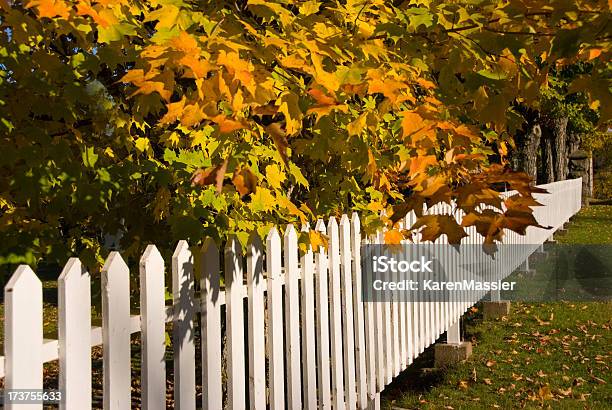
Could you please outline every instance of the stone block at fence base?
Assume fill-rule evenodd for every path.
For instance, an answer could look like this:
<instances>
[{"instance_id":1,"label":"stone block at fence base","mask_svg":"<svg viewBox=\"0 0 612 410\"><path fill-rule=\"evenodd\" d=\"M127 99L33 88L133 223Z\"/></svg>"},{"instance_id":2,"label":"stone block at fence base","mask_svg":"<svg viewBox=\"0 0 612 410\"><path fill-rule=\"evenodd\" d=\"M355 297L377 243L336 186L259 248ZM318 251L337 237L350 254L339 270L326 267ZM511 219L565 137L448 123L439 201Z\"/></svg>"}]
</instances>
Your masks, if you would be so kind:
<instances>
[{"instance_id":1,"label":"stone block at fence base","mask_svg":"<svg viewBox=\"0 0 612 410\"><path fill-rule=\"evenodd\" d=\"M507 316L510 312L510 301L483 301L483 315L485 320L497 319L503 316Z\"/></svg>"},{"instance_id":2,"label":"stone block at fence base","mask_svg":"<svg viewBox=\"0 0 612 410\"><path fill-rule=\"evenodd\" d=\"M529 263L531 264L535 264L542 261L546 260L550 254L546 251L537 251L535 252L529 256Z\"/></svg>"},{"instance_id":3,"label":"stone block at fence base","mask_svg":"<svg viewBox=\"0 0 612 410\"><path fill-rule=\"evenodd\" d=\"M516 272L517 276L521 278L532 278L536 275L537 271L534 269L527 269L529 270L522 269L518 269Z\"/></svg>"},{"instance_id":4,"label":"stone block at fence base","mask_svg":"<svg viewBox=\"0 0 612 410\"><path fill-rule=\"evenodd\" d=\"M456 344L439 343L435 345L434 356L435 368L441 368L446 367L463 361L470 357L472 353L472 346L471 342L463 341L462 343Z\"/></svg>"}]
</instances>

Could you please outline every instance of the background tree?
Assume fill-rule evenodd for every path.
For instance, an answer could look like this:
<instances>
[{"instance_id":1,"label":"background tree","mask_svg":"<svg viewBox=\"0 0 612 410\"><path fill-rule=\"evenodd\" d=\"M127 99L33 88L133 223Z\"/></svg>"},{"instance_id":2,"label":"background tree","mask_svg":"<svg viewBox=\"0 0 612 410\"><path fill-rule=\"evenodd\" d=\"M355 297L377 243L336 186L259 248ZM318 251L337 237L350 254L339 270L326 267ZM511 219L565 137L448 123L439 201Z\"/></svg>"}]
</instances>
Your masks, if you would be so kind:
<instances>
[{"instance_id":1,"label":"background tree","mask_svg":"<svg viewBox=\"0 0 612 410\"><path fill-rule=\"evenodd\" d=\"M6 261L62 260L74 252L94 267L102 262L104 233L124 232L121 245L127 255L136 255L148 241L168 247L180 237L197 243L205 234L220 239L235 233L243 242L252 228L264 233L272 224L308 221L353 210L361 211L366 233L380 226L379 212L386 208L390 226L410 209L420 216L413 229L423 229L428 240L446 234L452 243L461 240L466 226L475 225L489 243L502 240L504 227L523 233L526 226L538 224L533 220L530 178L507 170L507 156L523 120L516 105L534 106L551 68L585 59L593 66L588 74L576 78L569 88L583 93L594 104L609 108L608 71L610 28L607 2L528 1L457 3L434 1L237 1L33 0L24 2L0 0L2 36L0 52L0 124L1 130L0 221ZM460 227L451 217L422 214L423 207L454 200L467 216ZM503 203L494 187L503 182L520 195ZM609 119L609 110L601 110L601 122ZM324 240L314 234L301 242ZM480 204L496 207L481 213Z\"/></svg>"}]
</instances>

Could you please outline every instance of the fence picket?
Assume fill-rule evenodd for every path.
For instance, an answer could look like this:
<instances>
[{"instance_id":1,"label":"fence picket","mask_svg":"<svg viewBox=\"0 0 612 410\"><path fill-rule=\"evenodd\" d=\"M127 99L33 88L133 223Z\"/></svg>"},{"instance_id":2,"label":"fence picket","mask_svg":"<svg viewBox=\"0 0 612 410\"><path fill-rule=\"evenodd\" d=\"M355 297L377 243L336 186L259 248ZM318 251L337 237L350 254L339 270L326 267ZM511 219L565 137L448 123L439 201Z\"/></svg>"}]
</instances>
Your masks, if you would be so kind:
<instances>
[{"instance_id":1,"label":"fence picket","mask_svg":"<svg viewBox=\"0 0 612 410\"><path fill-rule=\"evenodd\" d=\"M355 369L356 357L354 333L353 293L351 240L350 231L350 221L345 213L341 218L340 223L339 240L340 248L341 286L341 309L344 314L343 327L343 332L344 372L346 379L346 386L345 395L348 408L353 409L357 408L356 374Z\"/></svg>"},{"instance_id":2,"label":"fence picket","mask_svg":"<svg viewBox=\"0 0 612 410\"><path fill-rule=\"evenodd\" d=\"M327 256L324 247L321 246L315 254L316 286L317 336L317 379L319 403L319 407L323 409L331 409L330 367L329 338L328 282L327 265ZM315 229L324 234L326 230L323 220L318 219Z\"/></svg>"},{"instance_id":3,"label":"fence picket","mask_svg":"<svg viewBox=\"0 0 612 410\"><path fill-rule=\"evenodd\" d=\"M103 360L104 374L103 405L105 410L119 410L131 408L130 335L130 294L129 269L118 252L110 252L102 271L102 306L103 324L102 328L103 338Z\"/></svg>"},{"instance_id":4,"label":"fence picket","mask_svg":"<svg viewBox=\"0 0 612 410\"><path fill-rule=\"evenodd\" d=\"M165 301L164 262L162 256L154 245L148 245L140 260L140 294L142 355L141 380L142 391L141 395L143 409L165 409L166 391L165 344Z\"/></svg>"},{"instance_id":5,"label":"fence picket","mask_svg":"<svg viewBox=\"0 0 612 410\"><path fill-rule=\"evenodd\" d=\"M174 362L174 392L175 406L185 410L195 409L195 348L194 339L195 335L194 328L194 291L193 258L186 241L182 240L178 243L172 258L173 298L173 313L174 317L173 336Z\"/></svg>"},{"instance_id":6,"label":"fence picket","mask_svg":"<svg viewBox=\"0 0 612 410\"><path fill-rule=\"evenodd\" d=\"M357 213L353 213L351 217L349 235L352 260L351 267L351 273L352 295L355 341L355 380L357 391L358 408L365 409L368 403L367 390L368 379L367 378L366 353L366 347L364 330L365 324L364 312L365 302L363 302L362 291L361 247L361 243L360 222ZM345 222L341 221L341 225Z\"/></svg>"},{"instance_id":7,"label":"fence picket","mask_svg":"<svg viewBox=\"0 0 612 410\"><path fill-rule=\"evenodd\" d=\"M304 408L310 410L317 410L317 404L316 365L315 332L315 312L314 289L314 264L312 248L309 246L308 250L300 257L301 273L301 296L302 302L301 306L302 326L302 353L303 375ZM308 232L309 226L303 225L302 231Z\"/></svg>"},{"instance_id":8,"label":"fence picket","mask_svg":"<svg viewBox=\"0 0 612 410\"><path fill-rule=\"evenodd\" d=\"M89 341L91 329L91 286L89 274L78 258L70 258L58 279L58 319L59 365L60 369L59 388L65 394L59 408L70 410L90 409L92 405L91 396L91 346Z\"/></svg>"},{"instance_id":9,"label":"fence picket","mask_svg":"<svg viewBox=\"0 0 612 410\"><path fill-rule=\"evenodd\" d=\"M221 349L221 332L220 289L220 257L218 248L212 238L206 238L200 252L201 258L200 264L201 274L200 285L202 311L201 316L202 344L202 383L205 387L203 400L203 407L208 410L222 410Z\"/></svg>"},{"instance_id":10,"label":"fence picket","mask_svg":"<svg viewBox=\"0 0 612 410\"><path fill-rule=\"evenodd\" d=\"M242 288L243 284L243 262L241 246L236 237L230 239L225 249L225 280L227 347L227 382L228 408L234 410L245 408L245 377L244 354L244 321Z\"/></svg>"},{"instance_id":11,"label":"fence picket","mask_svg":"<svg viewBox=\"0 0 612 410\"><path fill-rule=\"evenodd\" d=\"M272 228L269 233L266 242L267 247L266 262L267 262L268 288L268 355L270 362L269 376L270 400L270 406L271 410L280 410L285 408L284 371L283 311L281 273L281 242L279 234L276 228Z\"/></svg>"},{"instance_id":12,"label":"fence picket","mask_svg":"<svg viewBox=\"0 0 612 410\"><path fill-rule=\"evenodd\" d=\"M42 357L43 335L43 326L42 283L29 266L20 265L5 286L4 291L4 319L4 350L6 359L5 364L5 390L14 389L43 389L43 361ZM42 404L5 403L5 409L10 410L33 410L42 409Z\"/></svg>"},{"instance_id":13,"label":"fence picket","mask_svg":"<svg viewBox=\"0 0 612 410\"><path fill-rule=\"evenodd\" d=\"M249 239L247 255L248 320L249 348L249 394L251 409L266 409L265 356L262 352L265 352L265 336L264 332L265 310L264 295L265 287L263 267L263 245L257 233L255 231Z\"/></svg>"},{"instance_id":14,"label":"fence picket","mask_svg":"<svg viewBox=\"0 0 612 410\"><path fill-rule=\"evenodd\" d=\"M300 341L299 324L300 320L299 299L299 276L298 255L297 234L293 225L288 225L284 235L284 254L285 276L285 319L286 341L287 363L287 405L289 409L298 410L302 409L301 394L301 382Z\"/></svg>"},{"instance_id":15,"label":"fence picket","mask_svg":"<svg viewBox=\"0 0 612 410\"><path fill-rule=\"evenodd\" d=\"M333 407L337 409L344 408L344 375L342 351L342 314L340 280L340 263L339 232L338 225L335 217L330 217L328 224L329 246L329 267L328 271L329 275L330 301L331 309L330 313L331 353L331 363L332 399Z\"/></svg>"}]
</instances>

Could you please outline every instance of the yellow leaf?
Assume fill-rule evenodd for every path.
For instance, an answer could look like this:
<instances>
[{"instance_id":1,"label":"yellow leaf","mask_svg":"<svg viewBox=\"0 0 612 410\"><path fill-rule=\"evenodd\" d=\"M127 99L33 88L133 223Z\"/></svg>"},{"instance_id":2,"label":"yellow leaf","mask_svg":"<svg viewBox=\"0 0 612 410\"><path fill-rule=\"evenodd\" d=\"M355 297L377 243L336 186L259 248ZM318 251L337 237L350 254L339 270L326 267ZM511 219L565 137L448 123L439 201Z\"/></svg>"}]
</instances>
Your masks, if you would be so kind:
<instances>
[{"instance_id":1,"label":"yellow leaf","mask_svg":"<svg viewBox=\"0 0 612 410\"><path fill-rule=\"evenodd\" d=\"M538 396L543 400L551 400L553 397L550 388L547 386L542 386L538 391Z\"/></svg>"},{"instance_id":2,"label":"yellow leaf","mask_svg":"<svg viewBox=\"0 0 612 410\"><path fill-rule=\"evenodd\" d=\"M311 246L313 250L318 251L320 247L325 248L327 248L328 242L327 238L320 232L315 230L310 229L312 230L309 230L309 237Z\"/></svg>"},{"instance_id":3,"label":"yellow leaf","mask_svg":"<svg viewBox=\"0 0 612 410\"><path fill-rule=\"evenodd\" d=\"M276 189L281 189L281 185L283 181L285 181L286 177L284 173L283 173L278 165L274 164L270 164L265 168L266 174L266 180L270 186Z\"/></svg>"},{"instance_id":4,"label":"yellow leaf","mask_svg":"<svg viewBox=\"0 0 612 410\"><path fill-rule=\"evenodd\" d=\"M141 137L137 139L136 138L135 145L136 149L140 152L142 153L146 152L148 155L152 155L153 151L149 139L145 137Z\"/></svg>"},{"instance_id":5,"label":"yellow leaf","mask_svg":"<svg viewBox=\"0 0 612 410\"><path fill-rule=\"evenodd\" d=\"M244 101L243 94L241 90L242 89L238 89L234 95L234 96L232 100L232 112L237 113L241 111L243 107Z\"/></svg>"},{"instance_id":6,"label":"yellow leaf","mask_svg":"<svg viewBox=\"0 0 612 410\"><path fill-rule=\"evenodd\" d=\"M363 113L356 119L347 125L347 131L349 136L360 135L364 129L366 125L367 115L367 113Z\"/></svg>"},{"instance_id":7,"label":"yellow leaf","mask_svg":"<svg viewBox=\"0 0 612 410\"><path fill-rule=\"evenodd\" d=\"M319 10L320 4L321 3L315 0L308 0L300 5L299 7L299 11L301 15L308 16L317 13Z\"/></svg>"},{"instance_id":8,"label":"yellow leaf","mask_svg":"<svg viewBox=\"0 0 612 410\"><path fill-rule=\"evenodd\" d=\"M256 192L251 194L251 203L250 207L253 212L265 212L269 211L273 209L277 202L275 197L269 189L260 186L256 191Z\"/></svg>"}]
</instances>

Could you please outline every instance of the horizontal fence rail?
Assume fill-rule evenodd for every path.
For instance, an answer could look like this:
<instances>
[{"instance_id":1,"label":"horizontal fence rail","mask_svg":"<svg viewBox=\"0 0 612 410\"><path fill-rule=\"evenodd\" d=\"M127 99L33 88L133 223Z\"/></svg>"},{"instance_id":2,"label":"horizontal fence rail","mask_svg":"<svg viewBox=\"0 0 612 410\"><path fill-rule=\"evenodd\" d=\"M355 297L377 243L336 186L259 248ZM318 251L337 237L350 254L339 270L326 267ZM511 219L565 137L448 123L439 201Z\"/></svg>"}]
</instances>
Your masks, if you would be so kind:
<instances>
[{"instance_id":1,"label":"horizontal fence rail","mask_svg":"<svg viewBox=\"0 0 612 410\"><path fill-rule=\"evenodd\" d=\"M231 408L280 409L378 408L380 392L486 293L473 291L464 297L428 302L407 300L403 294L385 304L362 301L362 244L384 244L384 232L363 239L357 213L350 218L344 214L340 220L319 221L313 229L327 234L330 246L299 254L296 228L287 226L282 237L274 227L263 242L255 235L251 236L244 256L237 240L230 240L222 253L209 238L196 253L185 241L180 241L168 267L156 247L148 245L139 264L140 315L130 313L130 271L119 253L111 252L102 271L102 327L91 327L91 277L78 259L71 257L58 279L58 340L43 339L42 284L30 267L21 265L5 286L4 356L0 357L0 377L4 377L4 389L43 389L43 363L59 360L59 386L64 394L61 409L92 409L92 346L103 346L103 408L108 409L131 409L131 334L141 332L141 405L147 409L166 409L166 323L172 323L173 399L176 409L196 409L196 369L201 368L203 409ZM476 261L486 265L486 280L501 280L517 268L566 221L581 209L581 179L540 185L550 193L534 195L545 206L534 208L537 222L552 229L529 227L524 236L506 230L505 243L533 245L521 254L511 250L494 259ZM452 278L465 277L460 267L470 255L441 255ZM462 220L452 205L436 205L427 212L452 215ZM481 244L483 239L472 226L464 243ZM399 224L408 228L417 220L411 212ZM165 288L171 289L172 305L166 306ZM171 284L165 284L165 269L171 269ZM43 404L12 407L41 409ZM444 235L435 244L447 243ZM197 337L201 351L196 355Z\"/></svg>"}]
</instances>

